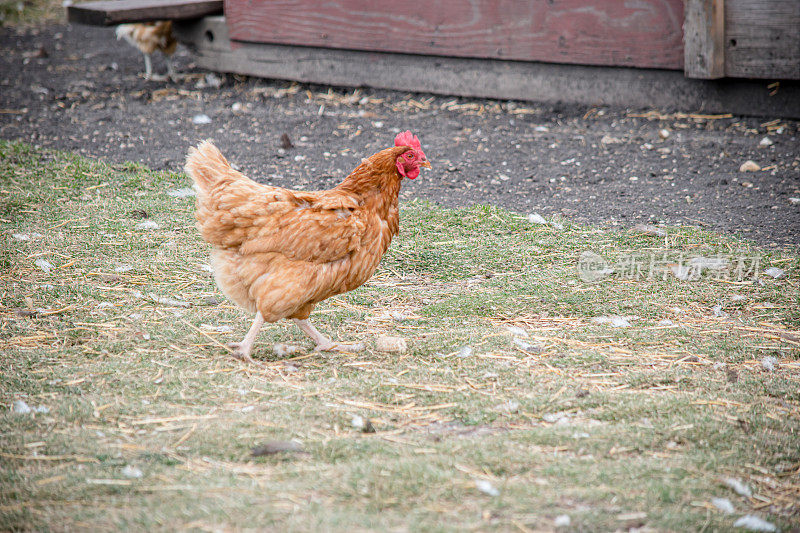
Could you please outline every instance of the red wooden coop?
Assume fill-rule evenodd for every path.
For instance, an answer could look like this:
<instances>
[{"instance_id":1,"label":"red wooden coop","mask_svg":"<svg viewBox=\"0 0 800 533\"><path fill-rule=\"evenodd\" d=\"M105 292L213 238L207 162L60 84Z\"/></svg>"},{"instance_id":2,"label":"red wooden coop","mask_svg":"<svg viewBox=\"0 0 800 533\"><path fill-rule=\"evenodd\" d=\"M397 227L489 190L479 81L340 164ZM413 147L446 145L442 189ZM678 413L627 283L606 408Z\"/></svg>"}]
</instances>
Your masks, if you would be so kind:
<instances>
[{"instance_id":1,"label":"red wooden coop","mask_svg":"<svg viewBox=\"0 0 800 533\"><path fill-rule=\"evenodd\" d=\"M123 0L78 4L68 8L70 21L103 25L173 18L180 39L195 50L198 64L211 70L344 86L366 86L424 92L511 99L597 103L647 107L678 105L695 109L750 106L757 115L758 109L784 106L786 115L800 114L797 82L800 78L800 0L406 0L402 2L372 2L357 0ZM737 83L697 81L735 79Z\"/></svg>"}]
</instances>

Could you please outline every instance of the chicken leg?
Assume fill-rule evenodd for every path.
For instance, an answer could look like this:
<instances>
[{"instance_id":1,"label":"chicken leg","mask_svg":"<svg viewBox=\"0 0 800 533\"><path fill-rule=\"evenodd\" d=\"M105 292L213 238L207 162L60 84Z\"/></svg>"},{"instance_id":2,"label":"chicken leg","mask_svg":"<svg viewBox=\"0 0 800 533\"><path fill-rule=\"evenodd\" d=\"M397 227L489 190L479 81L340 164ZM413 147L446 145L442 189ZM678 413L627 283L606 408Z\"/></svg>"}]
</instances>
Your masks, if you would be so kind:
<instances>
[{"instance_id":1,"label":"chicken leg","mask_svg":"<svg viewBox=\"0 0 800 533\"><path fill-rule=\"evenodd\" d=\"M264 322L264 319L261 312L257 312L253 322L248 332L240 343L229 343L229 347L234 348L233 356L236 358L249 363L253 363L254 361L251 356L252 348L256 338L257 337Z\"/></svg>"},{"instance_id":2,"label":"chicken leg","mask_svg":"<svg viewBox=\"0 0 800 533\"><path fill-rule=\"evenodd\" d=\"M296 325L316 343L315 351L359 352L364 349L364 343L334 343L311 324L309 320L305 319L292 319Z\"/></svg>"},{"instance_id":3,"label":"chicken leg","mask_svg":"<svg viewBox=\"0 0 800 533\"><path fill-rule=\"evenodd\" d=\"M145 66L145 79L147 80L151 80L152 78L152 64L150 54L146 53L142 53L144 54Z\"/></svg>"}]
</instances>

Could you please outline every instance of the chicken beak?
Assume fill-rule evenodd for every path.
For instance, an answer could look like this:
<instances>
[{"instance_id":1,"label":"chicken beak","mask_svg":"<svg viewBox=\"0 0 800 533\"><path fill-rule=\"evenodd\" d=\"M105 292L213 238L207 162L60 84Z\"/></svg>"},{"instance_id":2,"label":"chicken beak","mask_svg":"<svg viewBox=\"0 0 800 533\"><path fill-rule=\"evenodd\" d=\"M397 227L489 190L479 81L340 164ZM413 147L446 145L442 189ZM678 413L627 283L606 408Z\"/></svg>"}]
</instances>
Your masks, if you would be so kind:
<instances>
[{"instance_id":1,"label":"chicken beak","mask_svg":"<svg viewBox=\"0 0 800 533\"><path fill-rule=\"evenodd\" d=\"M430 163L426 160L419 166L426 168L431 169L432 167Z\"/></svg>"}]
</instances>

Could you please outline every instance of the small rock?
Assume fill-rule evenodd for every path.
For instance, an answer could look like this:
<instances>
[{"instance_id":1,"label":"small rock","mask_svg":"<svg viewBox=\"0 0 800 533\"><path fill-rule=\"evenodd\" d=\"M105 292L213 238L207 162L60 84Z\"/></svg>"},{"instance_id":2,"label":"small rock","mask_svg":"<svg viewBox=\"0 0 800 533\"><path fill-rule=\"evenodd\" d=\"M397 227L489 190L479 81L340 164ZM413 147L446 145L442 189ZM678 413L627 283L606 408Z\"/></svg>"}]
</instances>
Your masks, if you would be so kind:
<instances>
[{"instance_id":1,"label":"small rock","mask_svg":"<svg viewBox=\"0 0 800 533\"><path fill-rule=\"evenodd\" d=\"M633 229L640 232L647 234L663 237L667 236L667 232L663 229L653 225L649 224L636 224Z\"/></svg>"},{"instance_id":2,"label":"small rock","mask_svg":"<svg viewBox=\"0 0 800 533\"><path fill-rule=\"evenodd\" d=\"M527 214L527 218L528 222L535 224L547 225L548 224L547 220L537 213L533 213L528 215Z\"/></svg>"},{"instance_id":3,"label":"small rock","mask_svg":"<svg viewBox=\"0 0 800 533\"><path fill-rule=\"evenodd\" d=\"M11 407L11 411L16 414L29 414L33 411L26 402L22 400L15 400Z\"/></svg>"},{"instance_id":4,"label":"small rock","mask_svg":"<svg viewBox=\"0 0 800 533\"><path fill-rule=\"evenodd\" d=\"M511 414L518 412L520 405L517 401L512 399L495 406L495 410L505 412Z\"/></svg>"},{"instance_id":5,"label":"small rock","mask_svg":"<svg viewBox=\"0 0 800 533\"><path fill-rule=\"evenodd\" d=\"M376 340L376 349L381 352L399 353L403 353L407 351L407 343L405 339L401 337L383 336L379 336Z\"/></svg>"},{"instance_id":6,"label":"small rock","mask_svg":"<svg viewBox=\"0 0 800 533\"><path fill-rule=\"evenodd\" d=\"M46 414L50 412L50 409L46 406L38 406L33 409L36 413Z\"/></svg>"},{"instance_id":7,"label":"small rock","mask_svg":"<svg viewBox=\"0 0 800 533\"><path fill-rule=\"evenodd\" d=\"M625 327L629 327L632 325L627 318L622 316L614 315L606 316L594 317L589 320L593 323L600 324L608 324L612 327L617 328Z\"/></svg>"},{"instance_id":8,"label":"small rock","mask_svg":"<svg viewBox=\"0 0 800 533\"><path fill-rule=\"evenodd\" d=\"M139 479L143 477L143 472L138 468L134 466L130 465L126 465L122 470L122 476L129 478Z\"/></svg>"},{"instance_id":9,"label":"small rock","mask_svg":"<svg viewBox=\"0 0 800 533\"><path fill-rule=\"evenodd\" d=\"M773 145L774 141L770 138L768 136L764 136L759 143L759 147L768 147Z\"/></svg>"},{"instance_id":10,"label":"small rock","mask_svg":"<svg viewBox=\"0 0 800 533\"><path fill-rule=\"evenodd\" d=\"M558 515L554 520L553 524L555 528L564 527L569 527L571 523L571 519L569 515Z\"/></svg>"},{"instance_id":11,"label":"small rock","mask_svg":"<svg viewBox=\"0 0 800 533\"><path fill-rule=\"evenodd\" d=\"M202 125L209 124L213 121L212 120L208 115L204 114L198 114L192 117L192 122L196 125Z\"/></svg>"},{"instance_id":12,"label":"small rock","mask_svg":"<svg viewBox=\"0 0 800 533\"><path fill-rule=\"evenodd\" d=\"M748 498L752 496L752 492L750 488L739 480L735 478L723 478L723 483L740 495Z\"/></svg>"},{"instance_id":13,"label":"small rock","mask_svg":"<svg viewBox=\"0 0 800 533\"><path fill-rule=\"evenodd\" d=\"M714 316L722 318L728 317L729 315L728 313L723 310L722 309L722 305L718 304L711 309Z\"/></svg>"},{"instance_id":14,"label":"small rock","mask_svg":"<svg viewBox=\"0 0 800 533\"><path fill-rule=\"evenodd\" d=\"M133 266L129 264L123 264L114 268L114 271L118 273L124 273L133 270Z\"/></svg>"},{"instance_id":15,"label":"small rock","mask_svg":"<svg viewBox=\"0 0 800 533\"><path fill-rule=\"evenodd\" d=\"M570 413L558 412L556 413L547 413L542 415L542 419L546 422L551 423L557 423L564 424L569 422L570 417Z\"/></svg>"},{"instance_id":16,"label":"small rock","mask_svg":"<svg viewBox=\"0 0 800 533\"><path fill-rule=\"evenodd\" d=\"M197 195L194 189L190 187L174 189L167 192L168 196L179 198L191 197Z\"/></svg>"},{"instance_id":17,"label":"small rock","mask_svg":"<svg viewBox=\"0 0 800 533\"><path fill-rule=\"evenodd\" d=\"M153 302L173 307L182 307L186 308L191 307L191 303L173 298L169 297L160 296L154 293L147 293L147 299L153 300ZM138 297L144 298L144 296L140 296Z\"/></svg>"},{"instance_id":18,"label":"small rock","mask_svg":"<svg viewBox=\"0 0 800 533\"><path fill-rule=\"evenodd\" d=\"M213 73L209 73L205 75L204 79L206 87L215 88L219 88L223 85L223 81L220 77Z\"/></svg>"},{"instance_id":19,"label":"small rock","mask_svg":"<svg viewBox=\"0 0 800 533\"><path fill-rule=\"evenodd\" d=\"M500 494L499 490L493 486L493 484L486 480L479 479L475 481L476 487L479 491L491 496L495 497Z\"/></svg>"},{"instance_id":20,"label":"small rock","mask_svg":"<svg viewBox=\"0 0 800 533\"><path fill-rule=\"evenodd\" d=\"M712 505L722 512L727 514L731 514L735 512L735 508L729 499L725 498L712 498L711 501Z\"/></svg>"},{"instance_id":21,"label":"small rock","mask_svg":"<svg viewBox=\"0 0 800 533\"><path fill-rule=\"evenodd\" d=\"M150 220L146 220L136 225L137 229L150 230L158 229L159 225L154 221Z\"/></svg>"},{"instance_id":22,"label":"small rock","mask_svg":"<svg viewBox=\"0 0 800 533\"><path fill-rule=\"evenodd\" d=\"M761 168L758 164L751 160L748 160L741 164L739 171L742 172L756 172L761 170Z\"/></svg>"},{"instance_id":23,"label":"small rock","mask_svg":"<svg viewBox=\"0 0 800 533\"><path fill-rule=\"evenodd\" d=\"M604 145L617 144L621 144L624 142L622 139L606 134L601 138L600 142Z\"/></svg>"},{"instance_id":24,"label":"small rock","mask_svg":"<svg viewBox=\"0 0 800 533\"><path fill-rule=\"evenodd\" d=\"M674 325L674 322L669 319L662 319L656 324L659 326L670 326Z\"/></svg>"},{"instance_id":25,"label":"small rock","mask_svg":"<svg viewBox=\"0 0 800 533\"><path fill-rule=\"evenodd\" d=\"M763 369L769 372L774 372L778 364L778 359L773 356L765 356L761 361L761 365Z\"/></svg>"},{"instance_id":26,"label":"small rock","mask_svg":"<svg viewBox=\"0 0 800 533\"><path fill-rule=\"evenodd\" d=\"M542 348L539 346L518 338L513 338L512 342L521 349L528 352L537 353L541 352Z\"/></svg>"},{"instance_id":27,"label":"small rock","mask_svg":"<svg viewBox=\"0 0 800 533\"><path fill-rule=\"evenodd\" d=\"M252 449L251 454L254 457L272 455L280 453L307 453L302 445L295 441L269 441Z\"/></svg>"},{"instance_id":28,"label":"small rock","mask_svg":"<svg viewBox=\"0 0 800 533\"><path fill-rule=\"evenodd\" d=\"M777 267L770 267L764 270L764 274L776 279L780 279L785 277L785 271Z\"/></svg>"},{"instance_id":29,"label":"small rock","mask_svg":"<svg viewBox=\"0 0 800 533\"><path fill-rule=\"evenodd\" d=\"M535 126L534 129L535 132L548 132L550 131L548 127L547 126L539 125L540 126Z\"/></svg>"},{"instance_id":30,"label":"small rock","mask_svg":"<svg viewBox=\"0 0 800 533\"><path fill-rule=\"evenodd\" d=\"M273 345L273 351L276 356L281 357L285 357L290 356L303 350L298 346L287 344L281 343L277 343Z\"/></svg>"},{"instance_id":31,"label":"small rock","mask_svg":"<svg viewBox=\"0 0 800 533\"><path fill-rule=\"evenodd\" d=\"M21 233L12 233L12 238L19 241L29 241L31 237L27 234Z\"/></svg>"},{"instance_id":32,"label":"small rock","mask_svg":"<svg viewBox=\"0 0 800 533\"><path fill-rule=\"evenodd\" d=\"M246 413L254 411L255 407L254 405L247 405L249 406L245 406L240 409L240 412Z\"/></svg>"},{"instance_id":33,"label":"small rock","mask_svg":"<svg viewBox=\"0 0 800 533\"><path fill-rule=\"evenodd\" d=\"M54 265L45 259L40 257L35 260L35 265L40 268L40 269L46 273L47 273L54 268Z\"/></svg>"},{"instance_id":34,"label":"small rock","mask_svg":"<svg viewBox=\"0 0 800 533\"><path fill-rule=\"evenodd\" d=\"M734 522L734 527L744 528L750 531L763 532L774 532L778 531L777 527L773 524L758 517L753 515L745 515Z\"/></svg>"},{"instance_id":35,"label":"small rock","mask_svg":"<svg viewBox=\"0 0 800 533\"><path fill-rule=\"evenodd\" d=\"M800 198L796 197L791 197L790 196L789 201L792 205L796 205L800 204Z\"/></svg>"},{"instance_id":36,"label":"small rock","mask_svg":"<svg viewBox=\"0 0 800 533\"><path fill-rule=\"evenodd\" d=\"M473 355L473 351L471 347L469 346L465 346L460 349L456 355L461 358L465 358L469 357Z\"/></svg>"},{"instance_id":37,"label":"small rock","mask_svg":"<svg viewBox=\"0 0 800 533\"><path fill-rule=\"evenodd\" d=\"M363 417L359 415L353 415L351 422L351 426L363 433L375 433L375 429L369 418Z\"/></svg>"},{"instance_id":38,"label":"small rock","mask_svg":"<svg viewBox=\"0 0 800 533\"><path fill-rule=\"evenodd\" d=\"M527 338L528 337L528 333L522 328L517 326L511 325L507 325L506 330L510 333L515 336Z\"/></svg>"},{"instance_id":39,"label":"small rock","mask_svg":"<svg viewBox=\"0 0 800 533\"><path fill-rule=\"evenodd\" d=\"M242 104L239 102L234 102L231 106L231 110L236 113L236 112L240 112L243 108Z\"/></svg>"},{"instance_id":40,"label":"small rock","mask_svg":"<svg viewBox=\"0 0 800 533\"><path fill-rule=\"evenodd\" d=\"M658 135L660 139L665 140L670 137L670 131L666 129L661 129L658 131Z\"/></svg>"},{"instance_id":41,"label":"small rock","mask_svg":"<svg viewBox=\"0 0 800 533\"><path fill-rule=\"evenodd\" d=\"M746 299L747 297L743 295L739 294L733 294L730 299L735 302L742 301Z\"/></svg>"}]
</instances>

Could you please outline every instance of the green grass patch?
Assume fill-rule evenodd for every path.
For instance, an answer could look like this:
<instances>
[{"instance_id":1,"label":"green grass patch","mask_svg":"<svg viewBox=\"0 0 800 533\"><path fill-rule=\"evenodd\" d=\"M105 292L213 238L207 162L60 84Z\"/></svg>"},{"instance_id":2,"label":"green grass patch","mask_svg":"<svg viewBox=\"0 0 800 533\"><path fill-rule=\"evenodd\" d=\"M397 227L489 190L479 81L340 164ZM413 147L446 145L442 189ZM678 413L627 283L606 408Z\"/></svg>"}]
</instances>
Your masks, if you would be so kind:
<instances>
[{"instance_id":1,"label":"green grass patch","mask_svg":"<svg viewBox=\"0 0 800 533\"><path fill-rule=\"evenodd\" d=\"M434 531L551 529L557 515L568 514L574 530L614 530L645 526L657 530L728 530L740 515L757 514L785 530L800 526L798 499L800 380L800 261L795 250L763 250L747 242L689 228L669 228L667 237L575 225L534 225L518 214L487 206L449 210L414 201L403 205L400 233L373 279L358 290L323 302L311 319L334 339L365 341L365 353L322 355L310 352L311 344L290 322L264 326L254 354L263 366L240 365L218 345L244 336L251 318L224 300L207 267L208 248L194 229L193 198L175 198L166 192L189 186L187 177L132 165L114 165L0 141L0 341L3 355L0 400L6 407L20 399L40 413L0 412L0 530L123 529L423 530ZM617 266L632 254L671 254L665 269L679 256L759 257L759 275L718 280L707 270L694 282L668 275L634 278L619 269L596 283L584 283L576 268L584 251L593 251ZM250 449L271 440L297 440L306 452L252 458ZM410 349L402 355L375 351L377 335L404 336ZM751 487L752 497L739 496L722 482L731 476ZM737 512L726 516L710 504L713 497L729 497ZM271 347L278 342L300 346L301 352L281 359ZM376 433L362 433L351 424L354 415L370 418ZM627 319L628 328L596 321L614 315ZM786 273L780 280L762 274L773 265ZM485 480L498 492L493 496L477 488ZM142 477L124 475L137 468Z\"/></svg>"}]
</instances>

